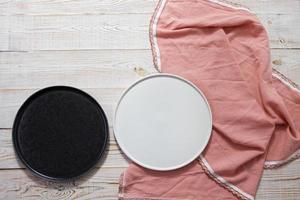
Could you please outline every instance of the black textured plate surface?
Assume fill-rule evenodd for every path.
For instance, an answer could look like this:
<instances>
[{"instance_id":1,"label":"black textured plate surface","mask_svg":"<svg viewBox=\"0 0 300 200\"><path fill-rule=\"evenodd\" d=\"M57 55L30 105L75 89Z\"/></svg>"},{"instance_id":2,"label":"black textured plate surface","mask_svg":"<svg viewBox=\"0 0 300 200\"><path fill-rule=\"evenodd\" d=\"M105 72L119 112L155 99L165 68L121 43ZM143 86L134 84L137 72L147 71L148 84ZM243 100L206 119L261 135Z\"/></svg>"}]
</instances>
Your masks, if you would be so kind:
<instances>
[{"instance_id":1,"label":"black textured plate surface","mask_svg":"<svg viewBox=\"0 0 300 200\"><path fill-rule=\"evenodd\" d=\"M108 138L108 126L106 117L104 112L100 106L91 96L80 90L71 87L61 86L55 86L40 90L27 99L18 112L13 125L13 141L15 150L20 159L25 165L30 170L41 177L53 180L63 180L75 178L81 175L93 167L98 161L104 152Z\"/></svg>"}]
</instances>

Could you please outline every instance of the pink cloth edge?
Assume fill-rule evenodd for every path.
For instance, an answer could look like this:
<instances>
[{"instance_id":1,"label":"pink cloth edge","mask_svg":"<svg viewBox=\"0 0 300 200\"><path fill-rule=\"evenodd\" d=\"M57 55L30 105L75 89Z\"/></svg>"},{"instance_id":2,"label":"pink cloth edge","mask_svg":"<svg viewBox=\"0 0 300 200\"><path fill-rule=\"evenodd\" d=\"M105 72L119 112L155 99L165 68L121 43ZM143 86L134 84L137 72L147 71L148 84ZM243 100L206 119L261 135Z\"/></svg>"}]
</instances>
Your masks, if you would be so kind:
<instances>
[{"instance_id":1,"label":"pink cloth edge","mask_svg":"<svg viewBox=\"0 0 300 200\"><path fill-rule=\"evenodd\" d=\"M240 190L240 192L233 189L228 183L224 182L223 183L218 179L219 175L216 174L212 171L207 170L212 168L208 165L208 161L206 165L204 161L206 159L203 157L199 157L199 161L200 165L206 174L221 186L223 187L232 193L232 194L240 199L247 200L254 200L254 197L251 195L246 193L246 196L244 195L245 193L244 192ZM153 26L155 22L155 17L159 18L160 17L158 11L161 7L162 6L163 6L162 10L163 10L165 5L167 4L168 0L159 0L157 4L156 8L151 18L150 25L149 34L152 54L155 68L160 72L161 72L160 64L157 57L157 51L155 48L156 45L158 50L158 44L155 44L155 38L154 33L157 30L153 30ZM215 1L210 1L215 3L217 2ZM223 2L221 5L224 6ZM122 200L127 200L125 199L119 199Z\"/></svg>"},{"instance_id":2,"label":"pink cloth edge","mask_svg":"<svg viewBox=\"0 0 300 200\"><path fill-rule=\"evenodd\" d=\"M151 48L151 50L153 58L153 63L158 72L161 72L160 65L158 62L157 54L157 50L155 48L154 39L154 32L153 28L154 18L160 16L156 16L160 7L163 6L164 8L165 4L167 4L168 0L159 0L154 11L150 21L149 36ZM274 169L282 166L296 159L300 158L300 148L299 151L294 152L294 153L283 160L266 160L264 167L266 169ZM273 68L272 67L273 73L272 71L272 76L279 80L292 90L297 90L300 94L300 87L295 83L277 70ZM239 9L252 14L251 10L241 5L240 4L237 8L236 6L238 5L232 5L230 4L231 2L219 0L207 0L207 1L223 6L224 8L235 9Z\"/></svg>"},{"instance_id":3,"label":"pink cloth edge","mask_svg":"<svg viewBox=\"0 0 300 200\"><path fill-rule=\"evenodd\" d=\"M220 181L219 176L209 170L209 164L204 162L205 158L200 156L199 162L206 174L220 185L228 190L237 197L241 199L254 199L253 196L242 191L233 185L229 183L225 180L225 182ZM150 27L149 31L151 48L153 56L153 62L157 70L160 71L160 67L159 58L157 55L159 53L155 47L155 30L153 30L153 26L155 22L155 18L160 16L156 16L164 9L160 6L164 6L169 0L160 0L157 4L156 8L150 22ZM119 199L124 200L128 199L150 200L155 199L160 200L164 200L167 198L147 197L142 197L125 194L123 188L124 184L123 180L125 173L125 171L120 178L120 182ZM273 169L281 166L291 161L300 157L300 152L295 152L294 154L290 155L287 159L283 160L270 161L266 161L263 168ZM271 75L276 78L285 84L292 89L297 89L300 93L299 87L289 79L275 70ZM218 3L214 0L208 0L214 3ZM223 2L219 5L225 6ZM232 9L232 6L229 7Z\"/></svg>"},{"instance_id":4,"label":"pink cloth edge","mask_svg":"<svg viewBox=\"0 0 300 200\"><path fill-rule=\"evenodd\" d=\"M219 175L213 173L208 170L210 167L206 160L207 164L204 163L205 158L200 155L199 160L200 165L208 176L218 183L218 184L231 192L232 194L240 199L247 200L254 200L253 196L241 190L235 186L231 184L224 179L224 183L218 179ZM153 26L155 22L155 18L159 19L160 15L159 10L162 8L161 13L164 8L168 1L169 0L159 0L156 7L154 12L151 18L150 24L149 33L150 42L154 65L158 72L161 72L160 66L159 59L157 55L158 44L155 44L155 35L156 30L153 30ZM283 160L274 160L270 161L266 160L264 164L264 169L275 169L284 165L296 159L300 158L300 149L295 152L287 158ZM300 87L295 83L291 80L276 70L272 68L273 72L272 71L272 76L276 78L289 87L294 90L300 91ZM239 5L239 8L235 5L227 4L232 2L217 0L206 0L208 1L224 7L226 9L237 9L254 14L247 8L243 6ZM143 199L148 200L144 198L140 198ZM131 198L126 198L129 199Z\"/></svg>"}]
</instances>

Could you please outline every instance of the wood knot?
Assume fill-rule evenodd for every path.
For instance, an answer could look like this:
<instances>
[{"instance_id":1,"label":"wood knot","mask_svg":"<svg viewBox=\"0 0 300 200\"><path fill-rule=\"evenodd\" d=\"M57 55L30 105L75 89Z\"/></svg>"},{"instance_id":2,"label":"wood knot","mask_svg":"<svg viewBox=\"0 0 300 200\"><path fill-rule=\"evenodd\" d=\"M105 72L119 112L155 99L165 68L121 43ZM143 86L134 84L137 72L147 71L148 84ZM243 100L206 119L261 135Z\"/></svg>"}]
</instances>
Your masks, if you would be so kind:
<instances>
[{"instance_id":1,"label":"wood knot","mask_svg":"<svg viewBox=\"0 0 300 200\"><path fill-rule=\"evenodd\" d=\"M273 60L272 63L275 65L282 65L282 60L280 59L275 59L277 60Z\"/></svg>"},{"instance_id":2,"label":"wood knot","mask_svg":"<svg viewBox=\"0 0 300 200\"><path fill-rule=\"evenodd\" d=\"M56 199L71 199L75 198L72 196L75 194L75 190L70 188L66 188L63 186L59 186L54 189L50 189L44 190L41 194L42 198L53 200Z\"/></svg>"},{"instance_id":3,"label":"wood knot","mask_svg":"<svg viewBox=\"0 0 300 200\"><path fill-rule=\"evenodd\" d=\"M281 38L279 38L279 42L282 44L285 44L286 43L285 39Z\"/></svg>"},{"instance_id":4,"label":"wood knot","mask_svg":"<svg viewBox=\"0 0 300 200\"><path fill-rule=\"evenodd\" d=\"M149 74L148 71L147 71L144 69L139 67L135 67L134 70L139 76L145 76Z\"/></svg>"}]
</instances>

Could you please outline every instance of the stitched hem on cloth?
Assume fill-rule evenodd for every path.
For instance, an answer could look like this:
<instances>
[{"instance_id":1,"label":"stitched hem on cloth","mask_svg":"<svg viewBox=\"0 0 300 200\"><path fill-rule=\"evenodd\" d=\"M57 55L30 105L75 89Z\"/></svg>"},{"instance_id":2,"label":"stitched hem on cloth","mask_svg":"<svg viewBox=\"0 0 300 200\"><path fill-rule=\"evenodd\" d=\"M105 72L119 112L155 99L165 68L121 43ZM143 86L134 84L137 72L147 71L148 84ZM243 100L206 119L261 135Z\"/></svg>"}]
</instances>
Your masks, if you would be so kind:
<instances>
[{"instance_id":1,"label":"stitched hem on cloth","mask_svg":"<svg viewBox=\"0 0 300 200\"><path fill-rule=\"evenodd\" d=\"M149 35L151 48L152 51L153 61L155 67L160 73L161 69L160 51L159 49L156 35L157 33L157 27L159 18L168 0L159 0L159 1L151 18L150 23Z\"/></svg>"},{"instance_id":2,"label":"stitched hem on cloth","mask_svg":"<svg viewBox=\"0 0 300 200\"><path fill-rule=\"evenodd\" d=\"M157 29L158 21L163 10L168 0L159 0L152 16L150 22L149 36L152 53L153 60L154 66L158 71L159 72L161 72L161 62L160 51L158 45L157 38L156 33L157 35ZM249 9L239 4L230 2L226 0L208 0L206 1L210 2L226 7L235 9L244 10L248 12L253 14L253 12Z\"/></svg>"},{"instance_id":3,"label":"stitched hem on cloth","mask_svg":"<svg viewBox=\"0 0 300 200\"><path fill-rule=\"evenodd\" d=\"M272 169L280 167L296 159L300 158L300 150L298 150L286 159L285 160L271 161L265 161L264 166L265 169Z\"/></svg>"},{"instance_id":4,"label":"stitched hem on cloth","mask_svg":"<svg viewBox=\"0 0 300 200\"><path fill-rule=\"evenodd\" d=\"M254 200L254 197L251 195L243 191L234 185L230 183L223 178L217 174L216 174L212 168L208 163L206 159L201 155L200 156L198 160L201 166L207 175L210 177L220 185L226 189L234 195L240 199L245 200Z\"/></svg>"},{"instance_id":5,"label":"stitched hem on cloth","mask_svg":"<svg viewBox=\"0 0 300 200\"><path fill-rule=\"evenodd\" d=\"M284 75L275 69L274 68L272 69L273 71L272 75L276 78L278 79L287 86L291 89L295 91L300 93L300 87L295 83Z\"/></svg>"},{"instance_id":6,"label":"stitched hem on cloth","mask_svg":"<svg viewBox=\"0 0 300 200\"><path fill-rule=\"evenodd\" d=\"M159 18L168 0L159 0L153 15L150 22L150 27L149 31L150 41L153 58L153 62L156 69L160 72L161 70L161 57L158 45L157 38L157 26ZM245 200L254 200L253 196L241 190L232 184L228 182L223 178L215 173L204 157L200 155L199 162L205 172L209 176L214 180L220 185L228 190L234 195L240 199ZM269 169L277 167L282 165L288 162L300 157L300 152L297 152L291 156L287 160L279 161L265 161L264 167ZM253 14L251 10L240 5L224 0L207 0L216 4L235 9L245 10ZM296 89L299 93L300 91L299 87L293 82L278 72L278 71L274 70L273 76L278 78L286 84L293 89ZM141 200L147 200L160 199L156 198L132 197L127 197L121 196L120 200L132 199Z\"/></svg>"},{"instance_id":7,"label":"stitched hem on cloth","mask_svg":"<svg viewBox=\"0 0 300 200\"><path fill-rule=\"evenodd\" d=\"M253 13L249 8L245 8L247 7L240 5L242 4L235 3L225 0L207 0L209 1L223 6L235 9L243 10L247 11L251 13Z\"/></svg>"},{"instance_id":8,"label":"stitched hem on cloth","mask_svg":"<svg viewBox=\"0 0 300 200\"><path fill-rule=\"evenodd\" d=\"M157 27L159 19L160 16L168 0L159 0L153 15L151 19L150 24L149 34L151 47L153 58L154 65L156 69L160 72L161 70L161 57L158 45L157 38ZM199 162L206 173L210 177L217 182L220 186L224 187L228 190L234 195L240 199L245 200L254 200L254 197L244 192L235 186L229 183L223 178L222 177L217 175L212 169L206 160L202 156L202 160L200 157ZM230 8L244 10L250 12L250 10L241 6L234 4L235 5L229 4L228 5L229 2L222 0L208 0L208 2L210 2ZM121 195L121 199L120 200L132 199L141 200L153 200L150 198L146 199L143 197L128 197L130 196L125 197L123 192ZM153 199L157 199L159 198L155 198Z\"/></svg>"},{"instance_id":9,"label":"stitched hem on cloth","mask_svg":"<svg viewBox=\"0 0 300 200\"><path fill-rule=\"evenodd\" d=\"M265 169L274 169L282 166L290 162L299 158L300 158L300 149L299 149L287 158L283 160L275 160L265 161L264 166ZM300 94L300 87L295 83L284 75L275 69L271 69L273 70L272 76L278 79L279 80L288 87L294 91L299 92Z\"/></svg>"},{"instance_id":10,"label":"stitched hem on cloth","mask_svg":"<svg viewBox=\"0 0 300 200\"><path fill-rule=\"evenodd\" d=\"M134 195L130 194L126 194L125 191L125 185L124 180L125 182L125 172L123 172L120 177L119 180L119 185L118 200L188 200L190 199L182 198L175 198L157 197L147 197Z\"/></svg>"}]
</instances>

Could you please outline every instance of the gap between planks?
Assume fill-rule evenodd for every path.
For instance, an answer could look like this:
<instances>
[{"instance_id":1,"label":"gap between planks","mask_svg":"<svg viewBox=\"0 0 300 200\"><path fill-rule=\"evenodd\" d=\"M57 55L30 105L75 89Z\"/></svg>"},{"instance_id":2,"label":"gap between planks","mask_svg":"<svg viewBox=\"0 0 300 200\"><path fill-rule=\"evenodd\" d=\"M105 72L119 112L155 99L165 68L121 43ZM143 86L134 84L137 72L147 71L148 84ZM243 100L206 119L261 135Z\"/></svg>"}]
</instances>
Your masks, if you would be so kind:
<instances>
[{"instance_id":1,"label":"gap between planks","mask_svg":"<svg viewBox=\"0 0 300 200\"><path fill-rule=\"evenodd\" d=\"M100 0L102 1L94 0L76 0L60 1L50 0L46 1L40 0L12 1L3 0L5 1L0 2L0 11L1 15L38 15L45 14L49 15L68 14L105 14L110 13L110 14L133 13L147 13L151 14L156 6L158 0ZM254 1L244 0L226 0L238 6L243 6L248 8L258 13L282 14L289 13L297 13L299 10L299 0L290 0L286 1L278 0L258 0Z\"/></svg>"},{"instance_id":2,"label":"gap between planks","mask_svg":"<svg viewBox=\"0 0 300 200\"><path fill-rule=\"evenodd\" d=\"M151 16L150 14L138 14L134 15L120 14L120 16L94 15L63 16L65 17L55 16L0 16L0 24L2 24L0 32L0 51L25 51L48 50L67 50L90 49L150 49L149 36L149 23ZM299 24L300 12L298 13L281 15L271 14L260 14L258 16L269 33L270 43L271 48L300 48L300 40L298 36L300 32Z\"/></svg>"}]
</instances>

